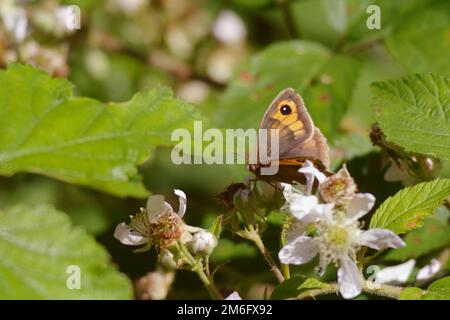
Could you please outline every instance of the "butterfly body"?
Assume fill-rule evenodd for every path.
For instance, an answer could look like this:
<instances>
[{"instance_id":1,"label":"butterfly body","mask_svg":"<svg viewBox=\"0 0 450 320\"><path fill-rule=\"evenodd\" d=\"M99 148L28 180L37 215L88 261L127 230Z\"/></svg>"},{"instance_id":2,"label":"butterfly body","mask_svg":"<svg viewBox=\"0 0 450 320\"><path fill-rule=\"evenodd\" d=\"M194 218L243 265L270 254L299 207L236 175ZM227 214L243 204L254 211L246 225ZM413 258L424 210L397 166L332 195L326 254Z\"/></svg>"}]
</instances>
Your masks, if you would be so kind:
<instances>
[{"instance_id":1,"label":"butterfly body","mask_svg":"<svg viewBox=\"0 0 450 320\"><path fill-rule=\"evenodd\" d=\"M269 164L263 164L259 162L248 166L248 170L256 175L257 179L272 182L282 182L291 183L294 181L305 183L305 176L297 171L302 167L307 159L310 161L321 171L330 176L332 173L328 171L329 161L328 153L329 149L325 138L319 129L315 127L313 122L301 98L293 89L289 88L280 92L270 105L266 112L260 125L260 129L274 129L278 130L279 136L279 154L278 159L271 159ZM272 165L278 164L278 172L273 175L265 175L261 174L261 168ZM267 150L266 154L271 155L271 150Z\"/></svg>"}]
</instances>

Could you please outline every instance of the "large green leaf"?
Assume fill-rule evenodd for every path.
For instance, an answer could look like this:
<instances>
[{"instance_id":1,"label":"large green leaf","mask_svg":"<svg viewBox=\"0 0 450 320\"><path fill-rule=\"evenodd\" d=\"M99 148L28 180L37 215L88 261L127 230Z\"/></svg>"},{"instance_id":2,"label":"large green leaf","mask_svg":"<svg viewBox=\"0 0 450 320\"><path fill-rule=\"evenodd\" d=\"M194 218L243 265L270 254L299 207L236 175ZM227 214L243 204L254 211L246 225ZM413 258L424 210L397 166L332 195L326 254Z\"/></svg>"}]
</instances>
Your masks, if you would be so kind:
<instances>
[{"instance_id":1,"label":"large green leaf","mask_svg":"<svg viewBox=\"0 0 450 320\"><path fill-rule=\"evenodd\" d=\"M273 44L253 58L246 69L231 83L220 100L221 111L218 116L219 122L223 127L236 128L254 128L258 126L267 108L279 91L290 86L303 96L306 105L317 126L321 129L326 136L331 139L339 127L341 118L345 114L359 70L359 63L350 57L335 55L323 46L316 43L305 41L291 41Z\"/></svg>"},{"instance_id":2,"label":"large green leaf","mask_svg":"<svg viewBox=\"0 0 450 320\"><path fill-rule=\"evenodd\" d=\"M161 87L137 94L129 102L104 104L94 99L78 97L73 97L71 84L63 79L52 79L48 75L29 66L19 65L12 65L5 71L0 71L0 174L9 175L22 171L41 173L69 182L81 184L122 196L145 197L148 193L141 182L136 166L148 158L152 147L158 145L169 145L172 131L178 128L192 126L192 120L199 117L195 108L173 98L171 91Z\"/></svg>"},{"instance_id":3,"label":"large green leaf","mask_svg":"<svg viewBox=\"0 0 450 320\"><path fill-rule=\"evenodd\" d=\"M406 247L390 250L383 259L390 260L404 261L411 258L416 258L450 244L450 226L445 223L434 218L425 219L423 227L412 231L405 236L404 240L406 244Z\"/></svg>"},{"instance_id":4,"label":"large green leaf","mask_svg":"<svg viewBox=\"0 0 450 320\"><path fill-rule=\"evenodd\" d=\"M81 229L72 228L66 215L48 206L39 206L33 207L17 206L5 211L0 211L0 299L129 299L133 296L130 281L110 264L108 254L94 239ZM70 266L78 266L80 273L80 289L68 289L67 282L71 283L71 278L75 273L71 271Z\"/></svg>"},{"instance_id":5,"label":"large green leaf","mask_svg":"<svg viewBox=\"0 0 450 320\"><path fill-rule=\"evenodd\" d=\"M432 155L448 159L450 154L450 78L433 74L426 74L422 75L416 75L394 81L378 82L373 85L376 118L388 140L394 142L408 151Z\"/></svg>"},{"instance_id":6,"label":"large green leaf","mask_svg":"<svg viewBox=\"0 0 450 320\"><path fill-rule=\"evenodd\" d=\"M427 290L422 290L418 288L413 287L407 288L403 290L400 296L400 300L450 300L450 277L445 277L434 282L429 286Z\"/></svg>"},{"instance_id":7,"label":"large green leaf","mask_svg":"<svg viewBox=\"0 0 450 320\"><path fill-rule=\"evenodd\" d=\"M295 276L286 280L277 286L274 290L271 296L271 299L278 300L291 298L296 297L300 294L306 292L310 290L319 289L323 289L328 287L328 284L314 278L307 278L300 276Z\"/></svg>"},{"instance_id":8,"label":"large green leaf","mask_svg":"<svg viewBox=\"0 0 450 320\"><path fill-rule=\"evenodd\" d=\"M399 234L405 233L410 230L421 226L423 219L434 211L450 193L450 179L437 179L433 181L421 183L414 186L403 189L393 196L388 198L378 209L373 216L370 223L370 228L382 228L389 229Z\"/></svg>"},{"instance_id":9,"label":"large green leaf","mask_svg":"<svg viewBox=\"0 0 450 320\"><path fill-rule=\"evenodd\" d=\"M450 76L450 60L448 56L450 49L450 1L434 1L427 6L416 10L400 19L398 21L392 33L386 40L386 46L396 60L412 72L436 72Z\"/></svg>"}]
</instances>

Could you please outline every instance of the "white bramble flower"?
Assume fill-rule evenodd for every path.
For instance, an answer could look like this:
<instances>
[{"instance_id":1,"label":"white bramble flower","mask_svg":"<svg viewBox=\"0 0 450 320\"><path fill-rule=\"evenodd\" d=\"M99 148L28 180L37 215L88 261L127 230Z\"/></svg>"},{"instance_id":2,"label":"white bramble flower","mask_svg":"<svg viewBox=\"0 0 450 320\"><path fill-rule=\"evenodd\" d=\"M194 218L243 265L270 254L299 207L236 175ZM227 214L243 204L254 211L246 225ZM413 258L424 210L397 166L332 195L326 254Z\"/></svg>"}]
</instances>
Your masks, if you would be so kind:
<instances>
[{"instance_id":1,"label":"white bramble flower","mask_svg":"<svg viewBox=\"0 0 450 320\"><path fill-rule=\"evenodd\" d=\"M204 230L200 230L193 235L193 238L191 243L191 247L194 254L199 255L210 255L217 244L217 240L211 232Z\"/></svg>"},{"instance_id":2,"label":"white bramble flower","mask_svg":"<svg viewBox=\"0 0 450 320\"><path fill-rule=\"evenodd\" d=\"M288 242L279 253L281 263L299 265L304 264L312 260L318 254L320 258L320 271L324 272L328 264L332 263L339 267L338 272L338 279L340 291L343 297L347 299L357 296L361 291L361 282L362 276L357 266L356 254L362 245L377 250L382 250L389 247L396 248L404 246L403 240L391 231L383 229L377 229L362 230L358 220L371 210L375 202L374 196L367 193L356 193L349 200L346 207L336 207L334 203L320 204L318 198L310 194L315 178L322 184L326 179L324 175L311 164L306 163L299 171L305 174L307 180L306 191L304 195L288 186L284 185L284 191L289 211L295 219L292 228L288 229L286 238ZM307 226L314 223L316 234L312 237L307 235Z\"/></svg>"},{"instance_id":3,"label":"white bramble flower","mask_svg":"<svg viewBox=\"0 0 450 320\"><path fill-rule=\"evenodd\" d=\"M384 268L376 273L376 282L382 284L401 284L407 282L408 279L412 272L416 262L413 258L404 263L397 265L389 267Z\"/></svg>"},{"instance_id":4,"label":"white bramble flower","mask_svg":"<svg viewBox=\"0 0 450 320\"><path fill-rule=\"evenodd\" d=\"M384 268L376 273L376 282L383 284L402 284L407 282L414 268L416 263L416 259L411 259L403 263L389 267ZM432 278L441 270L442 266L441 262L437 259L432 259L430 263L421 268L417 273L416 277L416 281L420 282L424 282L429 280Z\"/></svg>"},{"instance_id":5,"label":"white bramble flower","mask_svg":"<svg viewBox=\"0 0 450 320\"><path fill-rule=\"evenodd\" d=\"M190 249L196 255L210 255L217 244L217 241L213 234L206 230L201 228L188 225L182 219L186 211L187 203L187 199L185 193L180 190L173 190L179 199L179 208L176 214L171 205L167 203L162 195L154 195L150 196L147 202L146 208L141 208L141 212L131 217L130 224L121 223L115 228L114 236L122 243L126 245L145 245L136 252L142 252L147 250L154 246L159 254L158 261L161 266L168 270L174 270L182 266L185 261L180 255L180 245Z\"/></svg>"},{"instance_id":6,"label":"white bramble flower","mask_svg":"<svg viewBox=\"0 0 450 320\"><path fill-rule=\"evenodd\" d=\"M179 208L178 213L174 212L170 204L164 201L164 197L160 195L153 195L149 197L146 208L141 210L141 212L131 217L131 221L128 225L125 223L121 223L115 228L114 236L122 243L126 245L137 245L148 244L157 246L160 249L165 249L174 241L180 240L183 244L192 240L192 234L202 229L186 225L182 219L186 211L187 198L184 192L180 190L173 191L179 198Z\"/></svg>"}]
</instances>

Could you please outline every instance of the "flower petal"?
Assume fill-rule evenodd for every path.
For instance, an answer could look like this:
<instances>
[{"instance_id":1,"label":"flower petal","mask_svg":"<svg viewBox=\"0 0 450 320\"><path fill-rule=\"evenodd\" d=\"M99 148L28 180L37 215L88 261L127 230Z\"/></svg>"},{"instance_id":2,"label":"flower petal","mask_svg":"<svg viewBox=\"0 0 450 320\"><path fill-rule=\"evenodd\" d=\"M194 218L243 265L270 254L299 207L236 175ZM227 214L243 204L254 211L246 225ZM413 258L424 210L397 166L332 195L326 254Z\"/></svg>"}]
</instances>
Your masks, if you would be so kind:
<instances>
[{"instance_id":1,"label":"flower petal","mask_svg":"<svg viewBox=\"0 0 450 320\"><path fill-rule=\"evenodd\" d=\"M357 220L366 214L371 210L375 203L375 198L372 194L368 193L356 193L350 202L347 209L347 216L350 220L355 221Z\"/></svg>"},{"instance_id":2,"label":"flower petal","mask_svg":"<svg viewBox=\"0 0 450 320\"><path fill-rule=\"evenodd\" d=\"M430 263L419 270L417 275L416 280L420 281L424 281L428 280L434 276L440 271L442 266L441 262L437 259L432 259Z\"/></svg>"},{"instance_id":3,"label":"flower petal","mask_svg":"<svg viewBox=\"0 0 450 320\"><path fill-rule=\"evenodd\" d=\"M302 220L305 216L309 214L314 207L318 205L319 201L317 197L315 196L301 196L296 199L289 204L289 212L296 218L300 220Z\"/></svg>"},{"instance_id":4,"label":"flower petal","mask_svg":"<svg viewBox=\"0 0 450 320\"><path fill-rule=\"evenodd\" d=\"M334 220L333 213L334 204L329 203L331 204L319 204L313 208L310 214L312 216L316 218L317 219L322 219L326 220L330 222Z\"/></svg>"},{"instance_id":5,"label":"flower petal","mask_svg":"<svg viewBox=\"0 0 450 320\"><path fill-rule=\"evenodd\" d=\"M286 245L280 250L279 254L279 258L282 263L289 264L300 265L308 262L314 258L318 254L318 249L315 243L311 237L304 236L300 236Z\"/></svg>"},{"instance_id":6,"label":"flower petal","mask_svg":"<svg viewBox=\"0 0 450 320\"><path fill-rule=\"evenodd\" d=\"M179 207L178 214L181 219L184 215L186 211L187 203L187 198L185 194L182 190L176 189L175 188L174 192L179 198Z\"/></svg>"},{"instance_id":7,"label":"flower petal","mask_svg":"<svg viewBox=\"0 0 450 320\"><path fill-rule=\"evenodd\" d=\"M400 284L405 283L408 279L416 263L414 259L411 259L406 262L395 266L389 267L384 268L376 273L376 283L387 284L387 283L394 284Z\"/></svg>"},{"instance_id":8,"label":"flower petal","mask_svg":"<svg viewBox=\"0 0 450 320\"><path fill-rule=\"evenodd\" d=\"M143 244L147 242L147 239L136 231L132 230L124 223L120 223L120 224L116 226L116 228L114 232L114 237L119 240L122 244L129 245L139 245Z\"/></svg>"},{"instance_id":9,"label":"flower petal","mask_svg":"<svg viewBox=\"0 0 450 320\"><path fill-rule=\"evenodd\" d=\"M358 269L356 262L346 255L343 255L340 259L340 266L338 272L338 276L339 290L342 296L346 299L350 299L355 297L361 293L361 275Z\"/></svg>"},{"instance_id":10,"label":"flower petal","mask_svg":"<svg viewBox=\"0 0 450 320\"><path fill-rule=\"evenodd\" d=\"M405 245L404 241L397 235L391 231L386 229L375 228L371 229L362 232L358 239L358 243L377 250L382 250L388 248L395 248L404 247Z\"/></svg>"},{"instance_id":11,"label":"flower petal","mask_svg":"<svg viewBox=\"0 0 450 320\"><path fill-rule=\"evenodd\" d=\"M304 188L302 185L301 185L296 184L295 188L293 185L286 183L280 183L280 184L283 188L283 195L287 202L289 203L301 197L305 196Z\"/></svg>"},{"instance_id":12,"label":"flower petal","mask_svg":"<svg viewBox=\"0 0 450 320\"><path fill-rule=\"evenodd\" d=\"M242 299L237 291L234 291L234 292L230 294L230 295L225 298L225 300L242 300Z\"/></svg>"},{"instance_id":13,"label":"flower petal","mask_svg":"<svg viewBox=\"0 0 450 320\"><path fill-rule=\"evenodd\" d=\"M147 214L149 222L152 222L156 220L160 215L172 210L172 208L168 203L164 201L164 197L161 195L151 195L148 200L146 206L147 210Z\"/></svg>"},{"instance_id":14,"label":"flower petal","mask_svg":"<svg viewBox=\"0 0 450 320\"><path fill-rule=\"evenodd\" d=\"M296 219L293 219L286 231L285 239L287 243L291 242L300 236L304 235L306 232L308 228L308 224Z\"/></svg>"},{"instance_id":15,"label":"flower petal","mask_svg":"<svg viewBox=\"0 0 450 320\"><path fill-rule=\"evenodd\" d=\"M311 161L307 160L306 160L304 164L298 171L299 173L303 173L305 175L306 181L306 190L307 194L311 193L314 181L316 179L318 180L319 184L326 180L326 178L325 174L320 171L315 167Z\"/></svg>"}]
</instances>

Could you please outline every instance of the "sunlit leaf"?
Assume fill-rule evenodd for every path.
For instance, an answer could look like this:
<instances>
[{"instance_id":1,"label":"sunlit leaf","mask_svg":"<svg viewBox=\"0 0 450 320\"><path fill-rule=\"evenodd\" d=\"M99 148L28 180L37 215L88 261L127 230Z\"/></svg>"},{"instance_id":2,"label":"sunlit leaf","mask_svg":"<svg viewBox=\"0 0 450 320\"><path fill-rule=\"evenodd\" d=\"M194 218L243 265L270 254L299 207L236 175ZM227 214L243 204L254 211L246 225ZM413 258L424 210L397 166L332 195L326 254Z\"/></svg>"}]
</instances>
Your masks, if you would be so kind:
<instances>
[{"instance_id":1,"label":"sunlit leaf","mask_svg":"<svg viewBox=\"0 0 450 320\"><path fill-rule=\"evenodd\" d=\"M416 75L394 81L380 82L373 84L374 100L374 106L376 114L376 118L388 140L404 148L408 151L432 155L448 159L450 155L450 78L433 74L425 74L423 75Z\"/></svg>"},{"instance_id":2,"label":"sunlit leaf","mask_svg":"<svg viewBox=\"0 0 450 320\"><path fill-rule=\"evenodd\" d=\"M141 182L141 178L137 170L137 165L149 158L151 148L158 145L169 145L171 134L174 129L192 126L192 120L199 116L195 108L173 98L171 91L162 87L136 94L129 102L104 104L91 98L73 97L70 83L62 79L53 79L43 72L24 65L12 65L5 71L0 71L0 174L9 175L22 171L40 173L66 181L88 186L122 196L145 197L148 193Z\"/></svg>"},{"instance_id":3,"label":"sunlit leaf","mask_svg":"<svg viewBox=\"0 0 450 320\"><path fill-rule=\"evenodd\" d=\"M450 193L450 179L437 179L433 181L421 183L414 186L403 189L393 196L388 198L377 210L373 216L370 223L370 228L380 228L389 229L398 234L401 234L421 226L424 218L432 213Z\"/></svg>"}]
</instances>

